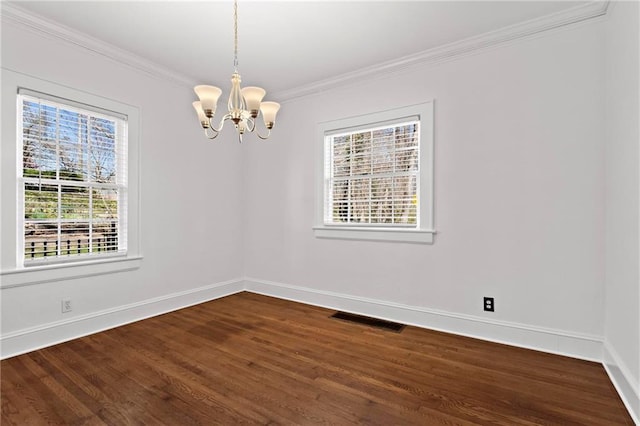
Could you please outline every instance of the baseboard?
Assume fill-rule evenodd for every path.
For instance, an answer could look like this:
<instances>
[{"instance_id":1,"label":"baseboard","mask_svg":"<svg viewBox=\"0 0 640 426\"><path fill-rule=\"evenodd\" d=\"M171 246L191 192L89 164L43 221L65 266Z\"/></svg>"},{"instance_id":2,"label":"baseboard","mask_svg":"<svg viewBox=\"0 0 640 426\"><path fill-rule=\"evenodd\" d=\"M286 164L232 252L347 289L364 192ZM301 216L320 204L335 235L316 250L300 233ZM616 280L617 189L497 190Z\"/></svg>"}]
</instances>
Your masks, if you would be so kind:
<instances>
[{"instance_id":1,"label":"baseboard","mask_svg":"<svg viewBox=\"0 0 640 426\"><path fill-rule=\"evenodd\" d=\"M250 278L245 278L245 290L251 292L332 309L340 310L406 324L509 345L592 361L602 362L602 338L598 336L585 335L553 329L549 329L504 321L489 320L485 318L442 311L331 292Z\"/></svg>"},{"instance_id":2,"label":"baseboard","mask_svg":"<svg viewBox=\"0 0 640 426\"><path fill-rule=\"evenodd\" d=\"M313 305L355 313L440 331L592 361L603 362L602 340L599 336L583 335L552 329L548 329L510 322L491 320L485 318L442 311L296 286L251 278L246 278L218 283L85 315L0 335L0 360L158 315L243 291L247 291ZM610 368L620 363L609 363Z\"/></svg>"},{"instance_id":3,"label":"baseboard","mask_svg":"<svg viewBox=\"0 0 640 426\"><path fill-rule=\"evenodd\" d=\"M603 351L603 365L613 384L634 421L638 425L640 425L640 384L633 377L626 365L621 359L609 342L605 341Z\"/></svg>"},{"instance_id":4,"label":"baseboard","mask_svg":"<svg viewBox=\"0 0 640 426\"><path fill-rule=\"evenodd\" d=\"M4 359L102 331L201 303L236 293L244 291L244 281L237 279L188 290L138 302L110 309L17 331L5 334L0 337L0 359Z\"/></svg>"},{"instance_id":5,"label":"baseboard","mask_svg":"<svg viewBox=\"0 0 640 426\"><path fill-rule=\"evenodd\" d=\"M490 320L480 317L460 314L325 291L251 278L227 281L151 299L115 308L17 331L0 336L0 360L148 318L233 294L246 291L317 306L365 315L416 326L494 342L602 363L634 421L640 425L640 411L639 386L613 348L599 337L502 321Z\"/></svg>"}]
</instances>

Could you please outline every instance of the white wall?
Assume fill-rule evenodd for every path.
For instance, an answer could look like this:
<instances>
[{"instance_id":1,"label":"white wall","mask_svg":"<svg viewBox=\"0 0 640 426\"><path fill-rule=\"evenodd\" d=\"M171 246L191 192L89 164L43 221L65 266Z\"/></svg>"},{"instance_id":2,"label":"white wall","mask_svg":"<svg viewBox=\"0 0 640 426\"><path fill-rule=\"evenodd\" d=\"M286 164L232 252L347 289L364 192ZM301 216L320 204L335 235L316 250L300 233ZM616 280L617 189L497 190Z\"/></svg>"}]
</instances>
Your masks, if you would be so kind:
<instances>
[{"instance_id":1,"label":"white wall","mask_svg":"<svg viewBox=\"0 0 640 426\"><path fill-rule=\"evenodd\" d=\"M602 23L597 21L548 33L435 65L426 65L288 102L270 143L253 147L245 153L246 195L245 270L248 280L271 288L295 286L297 292L329 293L411 307L569 336L599 339L603 332L604 230L604 59ZM434 245L316 239L313 234L315 159L315 129L319 122L419 103L435 98L436 120L435 129L435 227L438 232ZM496 313L482 312L482 296L496 297ZM480 330L475 335L499 339Z\"/></svg>"},{"instance_id":2,"label":"white wall","mask_svg":"<svg viewBox=\"0 0 640 426\"><path fill-rule=\"evenodd\" d=\"M241 210L241 148L233 139L212 143L204 138L190 104L196 97L189 88L160 79L77 46L25 28L2 19L2 67L136 106L141 110L141 246L144 257L141 268L134 271L1 290L2 313L3 357L31 344L41 345L118 323L201 300L216 293L210 288L205 292L191 293L196 289L239 279L242 275L242 226L237 212ZM67 324L66 331L58 335L55 330L44 331L49 325L68 322L82 319L76 324ZM63 297L73 299L73 312L62 315L60 302ZM5 155L14 140L2 140L2 150ZM2 235L13 231L14 224L3 223ZM153 299L158 303L137 306ZM13 183L2 181L3 190ZM3 208L10 208L13 203L3 203ZM25 342L13 344L17 339Z\"/></svg>"},{"instance_id":3,"label":"white wall","mask_svg":"<svg viewBox=\"0 0 640 426\"><path fill-rule=\"evenodd\" d=\"M349 301L346 307L365 310L377 303L379 316L403 315L411 307L419 324L599 360L599 341L605 336L605 362L621 394L636 415L639 374L640 270L638 107L638 3L615 4L605 24L597 20L550 32L438 64L421 65L285 103L270 141L237 145L234 140L204 141L190 107L193 95L189 88L155 77L70 43L2 21L2 67L140 107L141 119L142 268L134 271L1 290L3 356L147 316L244 288L327 305ZM436 99L435 223L438 234L434 245L316 239L313 235L316 126L319 122L419 103L429 99ZM482 296L496 297L496 313L482 312ZM61 315L60 299L72 298L75 311ZM13 232L10 225L2 223L1 233ZM2 155L12 140L2 140Z\"/></svg>"},{"instance_id":4,"label":"white wall","mask_svg":"<svg viewBox=\"0 0 640 426\"><path fill-rule=\"evenodd\" d=\"M606 81L606 246L605 343L605 361L621 393L625 393L636 418L640 419L640 292L640 210L639 206L640 184L639 162L640 156L639 107L638 103L639 89L639 7L637 2L615 2L608 13L606 46L607 56Z\"/></svg>"}]
</instances>

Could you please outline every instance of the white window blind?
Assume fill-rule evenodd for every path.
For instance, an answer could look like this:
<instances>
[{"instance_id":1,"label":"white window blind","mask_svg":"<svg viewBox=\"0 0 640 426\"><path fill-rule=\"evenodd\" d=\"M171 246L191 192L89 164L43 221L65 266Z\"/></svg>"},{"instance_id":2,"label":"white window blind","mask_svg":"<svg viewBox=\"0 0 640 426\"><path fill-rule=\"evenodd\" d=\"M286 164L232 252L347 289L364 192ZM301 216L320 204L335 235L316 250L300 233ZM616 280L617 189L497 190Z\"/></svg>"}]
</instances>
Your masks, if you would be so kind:
<instances>
[{"instance_id":1,"label":"white window blind","mask_svg":"<svg viewBox=\"0 0 640 426\"><path fill-rule=\"evenodd\" d=\"M18 97L19 128L18 137L22 153L22 164L20 182L23 200L23 213L19 219L23 235L24 265L78 260L127 253L127 116L47 95L20 90Z\"/></svg>"},{"instance_id":2,"label":"white window blind","mask_svg":"<svg viewBox=\"0 0 640 426\"><path fill-rule=\"evenodd\" d=\"M419 223L420 141L420 122L418 118L407 118L390 122L333 132L325 135L325 197L324 224L338 226L394 227L417 228Z\"/></svg>"}]
</instances>

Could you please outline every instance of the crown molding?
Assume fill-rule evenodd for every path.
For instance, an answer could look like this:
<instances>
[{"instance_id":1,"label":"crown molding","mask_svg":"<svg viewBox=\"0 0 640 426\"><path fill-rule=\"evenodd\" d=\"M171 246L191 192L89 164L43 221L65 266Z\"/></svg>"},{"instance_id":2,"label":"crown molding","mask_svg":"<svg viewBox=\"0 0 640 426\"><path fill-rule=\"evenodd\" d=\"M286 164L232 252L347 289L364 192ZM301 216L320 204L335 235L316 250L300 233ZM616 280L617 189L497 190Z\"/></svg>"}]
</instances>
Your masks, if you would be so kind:
<instances>
[{"instance_id":1,"label":"crown molding","mask_svg":"<svg viewBox=\"0 0 640 426\"><path fill-rule=\"evenodd\" d=\"M560 28L606 15L610 5L610 0L595 0L586 4L567 9L562 11L441 46L413 54L305 85L274 93L273 97L284 102L311 95L359 81L404 70L415 65L437 63L450 60L482 50L533 36L551 30ZM178 85L190 88L197 84L193 79L120 48L61 24L33 14L14 4L2 2L0 12L2 19L32 30L60 39L106 57L152 76L166 80Z\"/></svg>"},{"instance_id":2,"label":"crown molding","mask_svg":"<svg viewBox=\"0 0 640 426\"><path fill-rule=\"evenodd\" d=\"M71 28L28 11L14 4L2 1L0 14L3 22L12 23L30 30L45 34L88 50L152 76L163 79L178 85L192 88L195 84L193 80L175 71L108 43Z\"/></svg>"},{"instance_id":3,"label":"crown molding","mask_svg":"<svg viewBox=\"0 0 640 426\"><path fill-rule=\"evenodd\" d=\"M586 4L567 9L556 13L533 19L458 41L378 64L298 87L274 93L273 97L283 102L315 94L362 80L401 71L412 66L436 63L450 60L482 50L534 36L547 31L557 29L606 15L610 4L610 0L595 0Z\"/></svg>"}]
</instances>

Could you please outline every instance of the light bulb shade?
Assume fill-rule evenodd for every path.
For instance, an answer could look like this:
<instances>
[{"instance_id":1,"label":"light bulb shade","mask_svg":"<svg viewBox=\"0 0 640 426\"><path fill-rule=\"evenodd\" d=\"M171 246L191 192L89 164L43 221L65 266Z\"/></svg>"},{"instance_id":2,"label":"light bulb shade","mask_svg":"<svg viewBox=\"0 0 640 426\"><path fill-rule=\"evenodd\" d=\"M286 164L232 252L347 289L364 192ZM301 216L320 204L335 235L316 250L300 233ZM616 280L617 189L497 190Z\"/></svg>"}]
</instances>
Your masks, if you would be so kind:
<instances>
[{"instance_id":1,"label":"light bulb shade","mask_svg":"<svg viewBox=\"0 0 640 426\"><path fill-rule=\"evenodd\" d=\"M268 129L272 128L275 121L276 115L280 107L279 103L267 101L260 104L260 110L262 114L265 125Z\"/></svg>"},{"instance_id":2,"label":"light bulb shade","mask_svg":"<svg viewBox=\"0 0 640 426\"><path fill-rule=\"evenodd\" d=\"M201 103L201 107L207 117L211 117L215 113L218 99L223 91L217 87L206 85L199 85L194 87L195 92L199 98Z\"/></svg>"},{"instance_id":3,"label":"light bulb shade","mask_svg":"<svg viewBox=\"0 0 640 426\"><path fill-rule=\"evenodd\" d=\"M205 124L209 125L208 124L208 119L206 116L202 107L201 101L196 101L192 103L192 104L197 113L199 121L200 121L202 126L206 128Z\"/></svg>"},{"instance_id":4,"label":"light bulb shade","mask_svg":"<svg viewBox=\"0 0 640 426\"><path fill-rule=\"evenodd\" d=\"M263 88L250 86L241 89L242 97L243 95L246 105L246 107L254 118L256 117L260 108L260 104L266 93L266 92Z\"/></svg>"}]
</instances>

